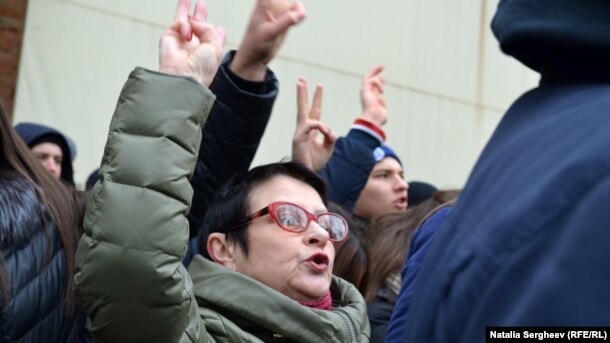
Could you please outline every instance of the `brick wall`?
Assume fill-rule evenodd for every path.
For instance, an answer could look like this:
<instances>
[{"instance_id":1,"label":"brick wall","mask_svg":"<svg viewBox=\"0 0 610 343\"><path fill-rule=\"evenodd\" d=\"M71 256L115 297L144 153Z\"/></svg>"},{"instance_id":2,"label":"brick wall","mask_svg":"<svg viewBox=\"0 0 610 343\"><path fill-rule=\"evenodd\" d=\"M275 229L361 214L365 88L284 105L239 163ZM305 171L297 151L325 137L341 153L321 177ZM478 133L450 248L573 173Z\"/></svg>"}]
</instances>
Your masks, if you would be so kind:
<instances>
[{"instance_id":1,"label":"brick wall","mask_svg":"<svg viewBox=\"0 0 610 343\"><path fill-rule=\"evenodd\" d=\"M17 78L20 55L24 29L27 6L27 0L0 0L0 100L11 119L13 112L14 98Z\"/></svg>"}]
</instances>

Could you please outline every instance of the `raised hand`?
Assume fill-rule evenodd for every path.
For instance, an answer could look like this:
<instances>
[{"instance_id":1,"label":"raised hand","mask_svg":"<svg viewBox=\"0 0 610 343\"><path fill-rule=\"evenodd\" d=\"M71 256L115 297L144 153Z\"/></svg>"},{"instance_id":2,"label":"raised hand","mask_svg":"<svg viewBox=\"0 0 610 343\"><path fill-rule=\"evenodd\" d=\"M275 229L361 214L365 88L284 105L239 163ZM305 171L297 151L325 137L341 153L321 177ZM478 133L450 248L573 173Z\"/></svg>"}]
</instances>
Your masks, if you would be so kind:
<instances>
[{"instance_id":1,"label":"raised hand","mask_svg":"<svg viewBox=\"0 0 610 343\"><path fill-rule=\"evenodd\" d=\"M293 139L293 160L301 162L310 169L314 171L319 171L328 161L332 154L337 137L333 133L328 126L324 125L320 120L323 89L322 85L317 85L310 110L308 102L307 82L305 78L301 77L297 84L297 123ZM318 137L321 132L323 139L319 141Z\"/></svg>"},{"instance_id":2,"label":"raised hand","mask_svg":"<svg viewBox=\"0 0 610 343\"><path fill-rule=\"evenodd\" d=\"M159 59L159 70L165 73L188 76L192 77L206 87L210 84L219 66L222 55L225 36L225 30L221 27L216 27L206 22L207 16L207 8L202 0L197 0L193 16L189 15L191 0L179 0L174 20L170 27L166 29L160 40Z\"/></svg>"},{"instance_id":3,"label":"raised hand","mask_svg":"<svg viewBox=\"0 0 610 343\"><path fill-rule=\"evenodd\" d=\"M379 75L383 70L383 65L377 65L370 70L363 80L360 92L361 102L363 111L360 118L367 120L381 127L386 123L388 117L385 100L383 96L384 90L385 78Z\"/></svg>"},{"instance_id":4,"label":"raised hand","mask_svg":"<svg viewBox=\"0 0 610 343\"><path fill-rule=\"evenodd\" d=\"M293 26L301 22L305 17L305 10L303 4L299 1L292 3L287 0L258 0L250 18L248 26L242 41L233 61L230 66L231 71L245 79L255 81L260 81L264 80L267 65L275 56L282 44L289 29Z\"/></svg>"}]
</instances>

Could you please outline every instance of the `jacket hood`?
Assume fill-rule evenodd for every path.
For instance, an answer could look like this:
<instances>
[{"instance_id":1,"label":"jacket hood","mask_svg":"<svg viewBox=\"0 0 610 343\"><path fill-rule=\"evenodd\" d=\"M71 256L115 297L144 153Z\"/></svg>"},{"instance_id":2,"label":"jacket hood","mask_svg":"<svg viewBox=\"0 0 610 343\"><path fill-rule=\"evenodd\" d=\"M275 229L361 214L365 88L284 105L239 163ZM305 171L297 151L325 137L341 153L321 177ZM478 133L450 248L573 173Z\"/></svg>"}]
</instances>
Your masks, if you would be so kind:
<instances>
[{"instance_id":1,"label":"jacket hood","mask_svg":"<svg viewBox=\"0 0 610 343\"><path fill-rule=\"evenodd\" d=\"M31 148L38 144L48 140L56 143L58 142L63 154L61 179L71 184L74 184L73 177L72 159L76 153L75 149L71 149L71 145L68 138L58 131L50 127L39 124L25 122L15 126L15 129L27 145Z\"/></svg>"},{"instance_id":2,"label":"jacket hood","mask_svg":"<svg viewBox=\"0 0 610 343\"><path fill-rule=\"evenodd\" d=\"M544 75L547 71L556 72L560 71L577 76L583 73L610 75L610 43L610 2L606 0L501 0L491 24L492 31L498 40L502 51L514 57L530 68Z\"/></svg>"}]
</instances>

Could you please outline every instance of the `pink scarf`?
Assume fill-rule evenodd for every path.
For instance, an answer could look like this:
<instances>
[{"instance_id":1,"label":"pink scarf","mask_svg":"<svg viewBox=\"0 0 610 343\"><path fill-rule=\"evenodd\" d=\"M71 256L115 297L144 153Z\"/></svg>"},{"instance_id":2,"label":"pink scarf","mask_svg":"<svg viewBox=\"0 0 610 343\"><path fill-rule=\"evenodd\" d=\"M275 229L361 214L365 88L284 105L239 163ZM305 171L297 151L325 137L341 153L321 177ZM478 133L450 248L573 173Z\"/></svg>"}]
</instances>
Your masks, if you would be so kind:
<instances>
[{"instance_id":1,"label":"pink scarf","mask_svg":"<svg viewBox=\"0 0 610 343\"><path fill-rule=\"evenodd\" d=\"M298 301L301 305L321 310L332 310L332 297L330 291L324 296L324 297L319 300L315 301Z\"/></svg>"}]
</instances>

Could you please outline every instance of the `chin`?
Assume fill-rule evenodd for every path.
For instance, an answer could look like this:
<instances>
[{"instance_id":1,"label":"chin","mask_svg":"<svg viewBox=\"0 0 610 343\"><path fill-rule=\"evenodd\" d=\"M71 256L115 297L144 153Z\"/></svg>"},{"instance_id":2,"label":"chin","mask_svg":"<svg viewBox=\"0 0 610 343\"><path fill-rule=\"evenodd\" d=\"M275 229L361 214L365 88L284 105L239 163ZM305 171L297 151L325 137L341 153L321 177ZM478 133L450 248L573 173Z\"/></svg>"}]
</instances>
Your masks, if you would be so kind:
<instances>
[{"instance_id":1,"label":"chin","mask_svg":"<svg viewBox=\"0 0 610 343\"><path fill-rule=\"evenodd\" d=\"M309 282L308 284L304 285L300 292L303 296L308 298L308 300L318 300L322 298L329 292L331 280L329 279L323 282L321 280L317 280L314 282Z\"/></svg>"}]
</instances>

